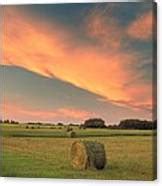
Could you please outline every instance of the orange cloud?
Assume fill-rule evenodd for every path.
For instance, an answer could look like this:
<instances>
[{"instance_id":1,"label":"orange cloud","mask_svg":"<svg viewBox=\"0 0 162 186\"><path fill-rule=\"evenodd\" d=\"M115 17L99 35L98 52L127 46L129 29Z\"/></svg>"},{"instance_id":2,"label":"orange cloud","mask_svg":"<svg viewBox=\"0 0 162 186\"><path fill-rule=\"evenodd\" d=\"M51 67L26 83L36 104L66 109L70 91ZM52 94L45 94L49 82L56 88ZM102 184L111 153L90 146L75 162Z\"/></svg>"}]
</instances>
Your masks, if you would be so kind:
<instances>
[{"instance_id":1,"label":"orange cloud","mask_svg":"<svg viewBox=\"0 0 162 186\"><path fill-rule=\"evenodd\" d=\"M112 48L117 49L121 47L121 42L123 35L124 30L119 25L116 19L115 19L111 16L108 17L106 13L106 16L104 12L108 10L106 8L105 11L98 10L97 7L88 17L86 21L87 29L86 31L91 38L96 39L96 41L103 46L109 47Z\"/></svg>"},{"instance_id":2,"label":"orange cloud","mask_svg":"<svg viewBox=\"0 0 162 186\"><path fill-rule=\"evenodd\" d=\"M17 9L13 9L5 7L3 21L4 26L3 39L3 65L15 65L51 78L56 77L64 81L71 83L76 86L87 90L93 93L103 96L105 99L114 101L115 103L122 99L124 104L130 102L143 104L147 101L145 97L141 101L140 96L141 95L147 94L150 100L152 99L150 88L146 88L139 84L134 84L134 86L139 86L135 94L129 87L125 88L124 85L135 77L138 72L131 68L131 65L139 61L137 54L125 52L121 50L111 50L107 51L101 50L91 45L88 46L76 44L74 36L66 29L57 24L53 20L53 27L43 22L38 24L37 20L31 19L26 15L25 15Z\"/></svg>"},{"instance_id":3,"label":"orange cloud","mask_svg":"<svg viewBox=\"0 0 162 186\"><path fill-rule=\"evenodd\" d=\"M77 119L82 121L86 119L88 117L90 117L94 114L87 111L78 109L70 108L60 108L48 110L49 109L42 110L34 109L27 106L23 105L19 103L16 104L11 102L5 101L4 102L1 106L3 108L2 112L3 119L7 119L9 118L17 120L28 121L30 117L30 120L41 121L52 121L57 120L59 121L61 117L61 120L66 120L67 118L73 120Z\"/></svg>"},{"instance_id":4,"label":"orange cloud","mask_svg":"<svg viewBox=\"0 0 162 186\"><path fill-rule=\"evenodd\" d=\"M84 117L84 119L91 116L92 114L86 111L77 109L67 108L61 108L57 110L57 114L58 112L60 116L65 115L63 116L68 117L76 119L83 119Z\"/></svg>"},{"instance_id":5,"label":"orange cloud","mask_svg":"<svg viewBox=\"0 0 162 186\"><path fill-rule=\"evenodd\" d=\"M127 33L128 31L128 35L136 39L144 40L148 40L152 38L153 30L153 15L152 11L150 11L146 13L139 17L137 17L137 19L133 22L132 22L128 28Z\"/></svg>"}]
</instances>

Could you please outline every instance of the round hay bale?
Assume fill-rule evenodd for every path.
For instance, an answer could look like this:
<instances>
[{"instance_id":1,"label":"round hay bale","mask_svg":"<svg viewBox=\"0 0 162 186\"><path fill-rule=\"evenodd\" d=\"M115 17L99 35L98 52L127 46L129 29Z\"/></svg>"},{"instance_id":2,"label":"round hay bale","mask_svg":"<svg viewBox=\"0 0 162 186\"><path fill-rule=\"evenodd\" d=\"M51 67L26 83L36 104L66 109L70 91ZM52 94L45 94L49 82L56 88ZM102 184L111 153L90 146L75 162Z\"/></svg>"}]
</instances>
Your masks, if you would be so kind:
<instances>
[{"instance_id":1,"label":"round hay bale","mask_svg":"<svg viewBox=\"0 0 162 186\"><path fill-rule=\"evenodd\" d=\"M97 142L87 141L81 141L79 142L75 142L72 144L71 151L71 162L73 167L79 169L86 169L91 167L94 168L98 169L102 169L105 167L106 163L106 156L104 146L103 144Z\"/></svg>"},{"instance_id":2,"label":"round hay bale","mask_svg":"<svg viewBox=\"0 0 162 186\"><path fill-rule=\"evenodd\" d=\"M71 131L67 133L68 137L72 138L76 137L76 133L73 131Z\"/></svg>"},{"instance_id":3,"label":"round hay bale","mask_svg":"<svg viewBox=\"0 0 162 186\"><path fill-rule=\"evenodd\" d=\"M67 127L66 132L69 132L74 130L70 127Z\"/></svg>"}]
</instances>

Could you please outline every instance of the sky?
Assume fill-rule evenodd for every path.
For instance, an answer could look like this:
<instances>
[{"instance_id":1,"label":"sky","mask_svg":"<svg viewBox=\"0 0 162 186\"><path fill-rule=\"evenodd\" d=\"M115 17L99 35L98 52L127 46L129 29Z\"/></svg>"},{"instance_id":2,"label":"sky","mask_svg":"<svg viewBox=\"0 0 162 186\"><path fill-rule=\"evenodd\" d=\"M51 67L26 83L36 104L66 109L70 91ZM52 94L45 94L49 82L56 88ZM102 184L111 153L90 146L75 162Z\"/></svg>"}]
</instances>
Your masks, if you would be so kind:
<instances>
[{"instance_id":1,"label":"sky","mask_svg":"<svg viewBox=\"0 0 162 186\"><path fill-rule=\"evenodd\" d=\"M107 124L118 124L121 119L134 118L152 120L152 116L153 102L152 98L153 94L152 87L153 89L153 43L154 39L153 30L153 5L151 2L139 3L126 3L93 3L61 4L27 5L6 5L2 7L3 11L2 28L3 28L2 41L2 59L0 63L0 84L1 82L0 97L1 115L3 119L13 119L22 122L35 121L55 123L59 122L70 123L82 123L89 118L103 118Z\"/></svg>"}]
</instances>

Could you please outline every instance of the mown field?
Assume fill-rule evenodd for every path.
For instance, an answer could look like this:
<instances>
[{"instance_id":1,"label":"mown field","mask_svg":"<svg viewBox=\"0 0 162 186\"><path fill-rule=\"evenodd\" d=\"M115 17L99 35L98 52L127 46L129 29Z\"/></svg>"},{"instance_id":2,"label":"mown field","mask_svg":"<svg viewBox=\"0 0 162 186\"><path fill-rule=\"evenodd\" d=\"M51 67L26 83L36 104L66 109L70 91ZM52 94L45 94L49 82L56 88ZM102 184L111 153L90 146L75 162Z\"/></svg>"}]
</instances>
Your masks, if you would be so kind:
<instances>
[{"instance_id":1,"label":"mown field","mask_svg":"<svg viewBox=\"0 0 162 186\"><path fill-rule=\"evenodd\" d=\"M37 126L33 129L26 129L24 125L1 125L2 147L3 147L2 156L2 176L17 177L37 177L56 178L101 179L110 179L148 180L152 180L155 178L154 165L153 143L155 136L155 131L147 130L121 130L99 129L80 129L77 127L72 128L76 133L76 138L68 138L65 127L57 127L53 128L49 126ZM77 170L72 167L70 163L70 150L72 143L77 140L89 140L101 142L105 145L107 160L107 164L104 170L100 170L91 169L85 170Z\"/></svg>"}]
</instances>

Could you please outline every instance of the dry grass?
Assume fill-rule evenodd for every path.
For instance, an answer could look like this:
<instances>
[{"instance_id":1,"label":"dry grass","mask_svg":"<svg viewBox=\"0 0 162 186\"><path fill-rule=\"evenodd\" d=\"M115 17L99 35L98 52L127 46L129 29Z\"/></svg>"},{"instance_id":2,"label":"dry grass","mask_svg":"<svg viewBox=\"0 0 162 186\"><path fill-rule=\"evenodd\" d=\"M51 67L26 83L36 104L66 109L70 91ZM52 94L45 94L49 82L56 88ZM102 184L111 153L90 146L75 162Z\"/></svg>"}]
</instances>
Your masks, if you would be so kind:
<instances>
[{"instance_id":1,"label":"dry grass","mask_svg":"<svg viewBox=\"0 0 162 186\"><path fill-rule=\"evenodd\" d=\"M70 163L70 148L72 144L76 139L72 138L33 138L7 137L3 137L3 154L2 175L5 176L33 177L48 177L65 178L106 179L110 179L151 180L154 178L154 158L153 160L154 155L153 151L152 142L153 137L149 136L136 136L132 137L112 137L88 138L88 140L95 140L105 145L106 159L108 159L108 165L102 171L90 170L77 170L73 169Z\"/></svg>"}]
</instances>

